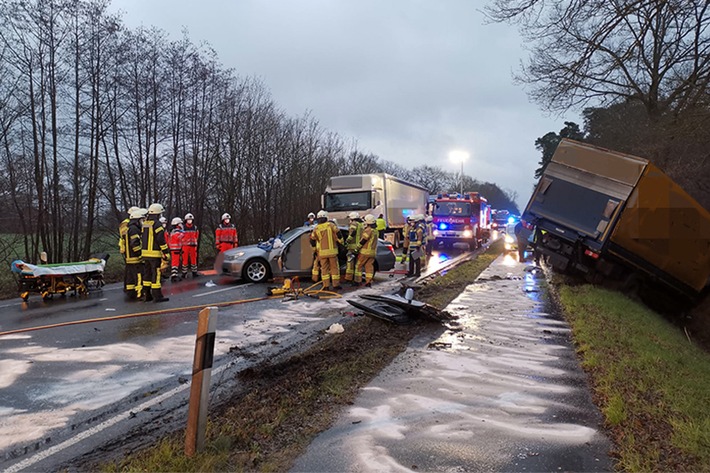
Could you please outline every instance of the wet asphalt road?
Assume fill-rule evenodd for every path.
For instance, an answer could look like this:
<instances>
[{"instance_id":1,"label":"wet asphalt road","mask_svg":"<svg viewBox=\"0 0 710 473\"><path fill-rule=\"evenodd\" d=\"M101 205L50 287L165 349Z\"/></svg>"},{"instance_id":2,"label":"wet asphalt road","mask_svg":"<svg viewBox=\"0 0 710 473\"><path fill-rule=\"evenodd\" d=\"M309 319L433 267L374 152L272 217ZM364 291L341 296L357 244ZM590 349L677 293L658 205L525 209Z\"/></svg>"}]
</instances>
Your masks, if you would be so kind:
<instances>
[{"instance_id":1,"label":"wet asphalt road","mask_svg":"<svg viewBox=\"0 0 710 473\"><path fill-rule=\"evenodd\" d=\"M508 255L497 260L446 309L461 318L447 329L419 337L387 368L364 389L351 407L344 412L332 428L318 436L295 464L292 471L301 472L510 471L612 471L609 441L599 429L603 418L592 402L585 375L578 365L567 325L546 303L544 277Z\"/></svg>"},{"instance_id":2,"label":"wet asphalt road","mask_svg":"<svg viewBox=\"0 0 710 473\"><path fill-rule=\"evenodd\" d=\"M79 456L100 448L135 429L156 428L170 422L183 428L191 374L198 312L204 306L265 296L267 287L280 284L245 284L211 275L174 283L164 282L163 293L171 298L166 304L125 302L121 284L112 284L86 298L67 297L44 301L35 293L26 304L19 299L0 302L0 332L86 320L90 322L0 336L0 471L51 471ZM279 298L219 308L213 377L214 398L229 395L231 374L255 363L294 350L318 336L332 323L342 319L341 313L353 309L344 299L284 301ZM346 289L345 296L361 293L392 293L398 289L401 276L379 273L373 289ZM436 268L462 253L456 250L437 256L431 267ZM182 312L169 312L176 308L191 308ZM110 318L124 315L138 315L122 319Z\"/></svg>"}]
</instances>

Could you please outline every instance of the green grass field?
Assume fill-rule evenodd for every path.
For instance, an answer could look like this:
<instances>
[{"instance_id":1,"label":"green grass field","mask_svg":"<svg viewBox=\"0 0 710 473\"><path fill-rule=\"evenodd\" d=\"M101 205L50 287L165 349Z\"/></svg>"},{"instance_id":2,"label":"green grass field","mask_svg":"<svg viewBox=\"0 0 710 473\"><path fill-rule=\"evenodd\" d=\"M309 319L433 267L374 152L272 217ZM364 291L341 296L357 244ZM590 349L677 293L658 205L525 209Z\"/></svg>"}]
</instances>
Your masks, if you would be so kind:
<instances>
[{"instance_id":1,"label":"green grass field","mask_svg":"<svg viewBox=\"0 0 710 473\"><path fill-rule=\"evenodd\" d=\"M691 342L682 330L651 310L619 293L588 285L580 286L562 286L559 291L559 299L571 325L575 342L584 367L590 374L595 399L604 415L615 444L618 470L633 472L666 471L710 471L710 355Z\"/></svg>"}]
</instances>

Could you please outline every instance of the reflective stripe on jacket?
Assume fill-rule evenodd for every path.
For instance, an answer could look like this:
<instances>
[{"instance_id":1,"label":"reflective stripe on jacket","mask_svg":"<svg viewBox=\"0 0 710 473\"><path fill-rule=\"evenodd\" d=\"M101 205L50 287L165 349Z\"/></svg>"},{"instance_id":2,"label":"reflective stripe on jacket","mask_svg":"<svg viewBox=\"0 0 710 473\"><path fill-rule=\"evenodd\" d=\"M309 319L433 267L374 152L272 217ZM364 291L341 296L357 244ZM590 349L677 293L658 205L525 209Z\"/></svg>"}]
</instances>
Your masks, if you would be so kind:
<instances>
[{"instance_id":1,"label":"reflective stripe on jacket","mask_svg":"<svg viewBox=\"0 0 710 473\"><path fill-rule=\"evenodd\" d=\"M363 231L361 240L360 241L361 248L359 252L362 256L375 257L377 252L377 245L379 232L374 228L367 226Z\"/></svg>"},{"instance_id":2,"label":"reflective stripe on jacket","mask_svg":"<svg viewBox=\"0 0 710 473\"><path fill-rule=\"evenodd\" d=\"M186 224L183 229L183 235L182 242L183 246L198 246L199 231L195 225L189 226Z\"/></svg>"},{"instance_id":3,"label":"reflective stripe on jacket","mask_svg":"<svg viewBox=\"0 0 710 473\"><path fill-rule=\"evenodd\" d=\"M319 223L312 232L310 238L318 243L318 253L319 257L330 257L338 255L338 248L337 243L343 241L339 238L338 229L333 222L328 221L324 223Z\"/></svg>"},{"instance_id":4,"label":"reflective stripe on jacket","mask_svg":"<svg viewBox=\"0 0 710 473\"><path fill-rule=\"evenodd\" d=\"M227 226L220 224L218 228L215 231L215 238L217 244L222 243L233 243L236 245L238 241L237 235L237 231L235 226L231 224Z\"/></svg>"},{"instance_id":5,"label":"reflective stripe on jacket","mask_svg":"<svg viewBox=\"0 0 710 473\"><path fill-rule=\"evenodd\" d=\"M143 262L142 255L142 245L141 234L142 230L139 219L129 221L126 227L126 232L123 236L124 246L126 249L126 264L135 264Z\"/></svg>"},{"instance_id":6,"label":"reflective stripe on jacket","mask_svg":"<svg viewBox=\"0 0 710 473\"><path fill-rule=\"evenodd\" d=\"M182 249L182 245L183 231L178 228L173 228L170 232L166 232L167 239L167 243L171 251L178 251L178 252Z\"/></svg>"},{"instance_id":7,"label":"reflective stripe on jacket","mask_svg":"<svg viewBox=\"0 0 710 473\"><path fill-rule=\"evenodd\" d=\"M363 222L354 221L350 223L348 237L346 241L348 251L349 250L356 250L362 234L364 226Z\"/></svg>"},{"instance_id":8,"label":"reflective stripe on jacket","mask_svg":"<svg viewBox=\"0 0 710 473\"><path fill-rule=\"evenodd\" d=\"M164 228L161 223L156 219L159 217L151 215L144 221L142 229L142 254L144 258L160 258L164 255L168 255L169 253L167 244L165 240L165 233Z\"/></svg>"}]
</instances>

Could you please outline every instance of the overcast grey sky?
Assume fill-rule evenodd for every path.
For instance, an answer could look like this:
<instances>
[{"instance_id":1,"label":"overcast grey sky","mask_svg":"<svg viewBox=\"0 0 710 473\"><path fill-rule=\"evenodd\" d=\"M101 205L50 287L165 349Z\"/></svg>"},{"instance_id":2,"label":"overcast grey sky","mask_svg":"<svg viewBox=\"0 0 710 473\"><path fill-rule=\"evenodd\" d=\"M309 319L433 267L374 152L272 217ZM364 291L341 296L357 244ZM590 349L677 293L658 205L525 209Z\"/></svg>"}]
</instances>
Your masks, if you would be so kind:
<instances>
[{"instance_id":1,"label":"overcast grey sky","mask_svg":"<svg viewBox=\"0 0 710 473\"><path fill-rule=\"evenodd\" d=\"M216 51L223 64L242 76L259 76L271 92L276 103L294 117L310 111L324 128L356 141L359 149L404 166L434 165L453 172L461 167L448 159L450 150L465 150L471 155L464 165L465 174L498 184L501 188L517 192L520 211L530 197L540 153L534 148L534 140L550 131L560 131L565 120L579 121L579 116L550 117L529 101L522 87L513 84L512 75L526 54L515 26L486 23L480 10L486 3L482 0L196 0L112 0L112 11L122 10L128 27L155 26L168 32L171 39L179 39L185 27L193 43L208 42Z\"/></svg>"}]
</instances>

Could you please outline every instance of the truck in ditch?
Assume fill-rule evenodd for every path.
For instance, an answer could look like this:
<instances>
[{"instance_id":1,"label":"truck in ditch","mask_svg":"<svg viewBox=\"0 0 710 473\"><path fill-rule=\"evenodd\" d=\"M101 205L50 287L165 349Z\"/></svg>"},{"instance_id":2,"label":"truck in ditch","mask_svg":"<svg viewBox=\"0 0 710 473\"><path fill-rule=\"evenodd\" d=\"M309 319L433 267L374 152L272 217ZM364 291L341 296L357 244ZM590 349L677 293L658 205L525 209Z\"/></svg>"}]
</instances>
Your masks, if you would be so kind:
<instances>
[{"instance_id":1,"label":"truck in ditch","mask_svg":"<svg viewBox=\"0 0 710 473\"><path fill-rule=\"evenodd\" d=\"M362 216L372 213L376 218L382 215L386 223L385 234L380 237L392 242L395 247L399 247L402 239L402 231L408 216L425 213L429 196L428 190L421 186L385 173L335 176L330 178L322 198L322 208L329 212L329 218L335 218L340 225L348 225L348 215L355 210Z\"/></svg>"},{"instance_id":2,"label":"truck in ditch","mask_svg":"<svg viewBox=\"0 0 710 473\"><path fill-rule=\"evenodd\" d=\"M462 194L455 193L439 194L435 200L432 213L434 226L435 248L442 244L449 249L455 243L466 243L472 251L479 247L490 238L491 226L491 209L485 198L475 191Z\"/></svg>"},{"instance_id":3,"label":"truck in ditch","mask_svg":"<svg viewBox=\"0 0 710 473\"><path fill-rule=\"evenodd\" d=\"M665 287L692 300L707 291L710 275L710 213L656 166L646 159L563 138L540 179L523 214L523 219L536 227L533 248L555 268L562 271L578 271L584 273L588 280L599 282L604 279L615 278L625 282L628 289Z\"/></svg>"}]
</instances>

